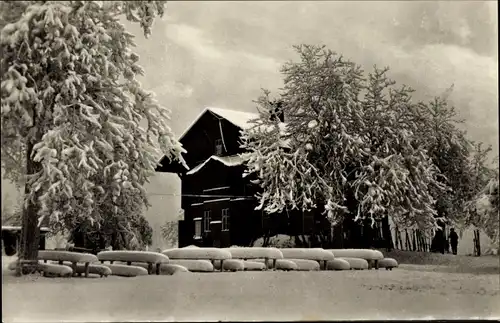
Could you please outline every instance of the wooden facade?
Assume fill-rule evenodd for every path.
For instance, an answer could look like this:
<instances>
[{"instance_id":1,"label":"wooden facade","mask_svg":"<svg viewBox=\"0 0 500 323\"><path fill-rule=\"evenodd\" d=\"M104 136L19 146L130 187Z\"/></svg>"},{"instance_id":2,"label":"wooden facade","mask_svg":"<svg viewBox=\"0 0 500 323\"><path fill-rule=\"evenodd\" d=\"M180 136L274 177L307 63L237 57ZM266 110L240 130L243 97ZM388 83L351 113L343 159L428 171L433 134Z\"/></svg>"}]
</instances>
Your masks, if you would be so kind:
<instances>
[{"instance_id":1,"label":"wooden facade","mask_svg":"<svg viewBox=\"0 0 500 323\"><path fill-rule=\"evenodd\" d=\"M308 247L356 248L383 247L387 246L387 228L380 222L373 226L353 223L349 216L343 223L333 228L319 209L310 212L290 211L271 215L255 210L257 203L255 195L260 188L250 182L250 178L243 178L244 166L238 154L245 152L240 147L240 131L249 125L248 121L257 118L256 114L213 108L206 108L181 137L180 141L187 152L184 157L189 170L180 165L163 160L157 171L176 173L180 176L182 189L181 206L184 211L184 219L179 222L179 246L195 245L201 246L227 247L232 245L247 246L259 237L286 234L292 236L307 236L314 237L313 242L309 238ZM282 122L284 116L279 116Z\"/></svg>"},{"instance_id":2,"label":"wooden facade","mask_svg":"<svg viewBox=\"0 0 500 323\"><path fill-rule=\"evenodd\" d=\"M315 223L314 214L303 214L297 211L271 217L255 209L257 203L255 196L259 187L251 183L249 178L243 178L244 166L238 154L245 152L240 147L240 132L250 120L256 118L256 114L207 107L181 137L180 141L187 152L184 157L189 170L183 168L177 164L162 160L161 165L156 171L177 173L181 179L181 206L184 211L184 219L179 221L179 247L190 245L224 247L235 245L246 246L256 239L266 234L306 234L314 230Z\"/></svg>"}]
</instances>

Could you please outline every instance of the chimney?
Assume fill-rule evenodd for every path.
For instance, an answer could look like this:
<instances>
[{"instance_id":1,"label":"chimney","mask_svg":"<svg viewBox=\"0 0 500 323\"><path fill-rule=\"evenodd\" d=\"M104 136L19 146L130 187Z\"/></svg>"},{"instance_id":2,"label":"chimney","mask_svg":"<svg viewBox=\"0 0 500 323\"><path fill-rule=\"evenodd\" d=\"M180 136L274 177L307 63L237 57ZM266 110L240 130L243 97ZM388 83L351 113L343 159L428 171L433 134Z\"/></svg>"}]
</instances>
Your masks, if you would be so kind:
<instances>
[{"instance_id":1,"label":"chimney","mask_svg":"<svg viewBox=\"0 0 500 323\"><path fill-rule=\"evenodd\" d=\"M276 118L281 122L285 122L285 119L284 112L282 109L283 103L284 102L280 100L276 100L278 101L270 102L271 106L271 117L270 115L271 120L276 120Z\"/></svg>"}]
</instances>

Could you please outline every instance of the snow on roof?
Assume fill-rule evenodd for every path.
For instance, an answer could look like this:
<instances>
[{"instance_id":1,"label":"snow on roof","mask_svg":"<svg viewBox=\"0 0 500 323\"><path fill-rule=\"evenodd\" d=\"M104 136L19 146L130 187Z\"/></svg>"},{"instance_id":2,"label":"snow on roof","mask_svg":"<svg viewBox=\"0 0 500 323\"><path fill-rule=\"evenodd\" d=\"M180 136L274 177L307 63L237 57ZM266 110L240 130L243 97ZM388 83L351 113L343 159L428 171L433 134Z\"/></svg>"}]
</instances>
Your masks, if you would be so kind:
<instances>
[{"instance_id":1,"label":"snow on roof","mask_svg":"<svg viewBox=\"0 0 500 323\"><path fill-rule=\"evenodd\" d=\"M234 110L226 109L211 107L205 107L202 111L193 121L186 129L179 138L180 141L207 111L209 111L214 114L227 120L242 129L246 129L250 126L249 121L257 118L260 116L256 113L253 113Z\"/></svg>"},{"instance_id":2,"label":"snow on roof","mask_svg":"<svg viewBox=\"0 0 500 323\"><path fill-rule=\"evenodd\" d=\"M222 163L227 166L231 166L229 167L241 165L243 164L243 159L242 157L238 155L226 156L218 156L212 155L211 157L206 160L202 163L198 165L194 168L186 173L187 175L191 175L197 172L203 168L210 160L214 160Z\"/></svg>"},{"instance_id":3,"label":"snow on roof","mask_svg":"<svg viewBox=\"0 0 500 323\"><path fill-rule=\"evenodd\" d=\"M219 220L218 220L216 221L210 221L210 224L218 224L223 222Z\"/></svg>"},{"instance_id":4,"label":"snow on roof","mask_svg":"<svg viewBox=\"0 0 500 323\"><path fill-rule=\"evenodd\" d=\"M248 122L259 117L258 113L253 113L233 110L217 108L208 108L208 110L225 119L242 129L245 129L252 125Z\"/></svg>"}]
</instances>

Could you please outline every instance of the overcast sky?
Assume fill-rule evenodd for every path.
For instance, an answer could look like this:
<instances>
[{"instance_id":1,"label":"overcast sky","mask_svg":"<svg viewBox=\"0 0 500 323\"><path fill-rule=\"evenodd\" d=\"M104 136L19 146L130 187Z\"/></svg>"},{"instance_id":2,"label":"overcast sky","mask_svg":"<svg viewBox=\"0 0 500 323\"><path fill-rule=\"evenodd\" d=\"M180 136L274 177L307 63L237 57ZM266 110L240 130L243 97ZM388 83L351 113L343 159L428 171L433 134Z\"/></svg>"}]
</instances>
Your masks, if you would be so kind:
<instances>
[{"instance_id":1,"label":"overcast sky","mask_svg":"<svg viewBox=\"0 0 500 323\"><path fill-rule=\"evenodd\" d=\"M322 44L360 64L368 71L374 64L391 67L391 77L416 89L418 99L426 99L442 94L451 84L456 85L450 99L466 122L466 127L472 139L492 144L498 154L497 16L496 1L445 1L329 2L312 1L304 2L208 2L168 2L165 18L155 23L152 37L146 41L137 26L131 26L130 30L137 35L138 52L146 72L143 85L156 92L161 103L172 110L174 131L179 134L205 106L215 106L250 112L256 108L252 102L259 96L261 87L276 91L283 83L278 69L287 60L296 58L291 45L303 43Z\"/></svg>"}]
</instances>

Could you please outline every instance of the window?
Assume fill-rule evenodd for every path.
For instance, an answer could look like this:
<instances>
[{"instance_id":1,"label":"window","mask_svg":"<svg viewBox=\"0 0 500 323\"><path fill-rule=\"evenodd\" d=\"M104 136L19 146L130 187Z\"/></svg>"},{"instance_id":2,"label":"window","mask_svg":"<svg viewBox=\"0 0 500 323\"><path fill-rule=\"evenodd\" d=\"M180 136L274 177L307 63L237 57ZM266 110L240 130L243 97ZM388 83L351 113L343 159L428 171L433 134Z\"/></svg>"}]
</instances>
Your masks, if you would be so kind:
<instances>
[{"instance_id":1,"label":"window","mask_svg":"<svg viewBox=\"0 0 500 323\"><path fill-rule=\"evenodd\" d=\"M229 231L229 210L227 207L226 209L222 209L222 231Z\"/></svg>"},{"instance_id":2,"label":"window","mask_svg":"<svg viewBox=\"0 0 500 323\"><path fill-rule=\"evenodd\" d=\"M223 151L223 144L222 139L216 139L215 142L215 155L220 156L218 155L222 155Z\"/></svg>"},{"instance_id":3,"label":"window","mask_svg":"<svg viewBox=\"0 0 500 323\"><path fill-rule=\"evenodd\" d=\"M206 233L212 231L210 230L211 214L211 210L205 210L204 213L204 219L203 217L204 223L204 232Z\"/></svg>"},{"instance_id":4,"label":"window","mask_svg":"<svg viewBox=\"0 0 500 323\"><path fill-rule=\"evenodd\" d=\"M202 231L202 227L201 218L196 218L195 220L194 218L195 231L194 238L197 239L201 238Z\"/></svg>"}]
</instances>

